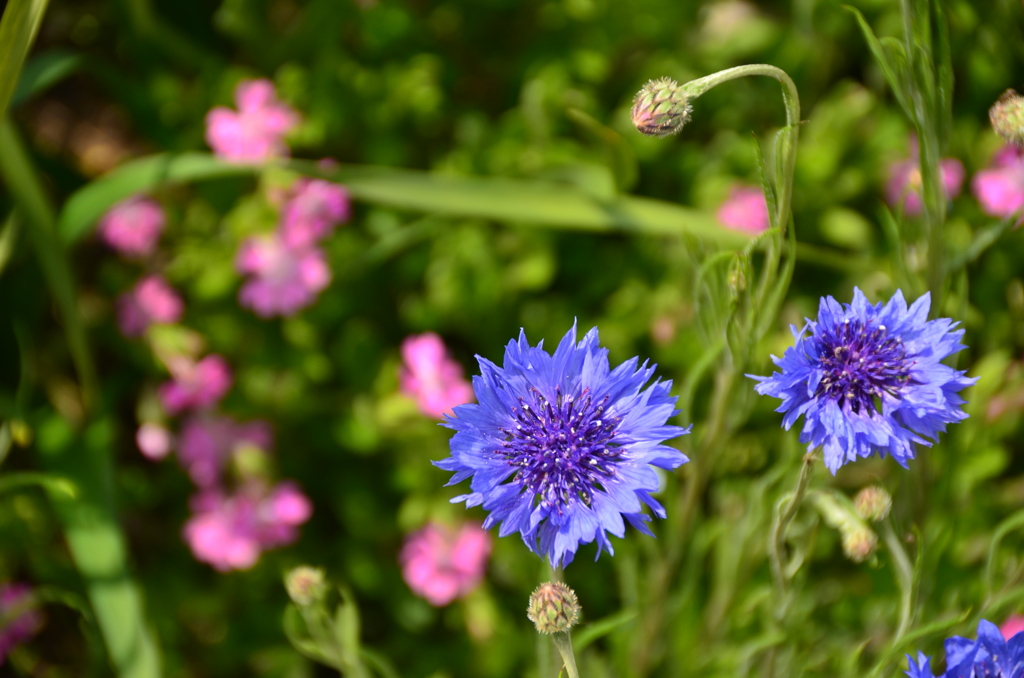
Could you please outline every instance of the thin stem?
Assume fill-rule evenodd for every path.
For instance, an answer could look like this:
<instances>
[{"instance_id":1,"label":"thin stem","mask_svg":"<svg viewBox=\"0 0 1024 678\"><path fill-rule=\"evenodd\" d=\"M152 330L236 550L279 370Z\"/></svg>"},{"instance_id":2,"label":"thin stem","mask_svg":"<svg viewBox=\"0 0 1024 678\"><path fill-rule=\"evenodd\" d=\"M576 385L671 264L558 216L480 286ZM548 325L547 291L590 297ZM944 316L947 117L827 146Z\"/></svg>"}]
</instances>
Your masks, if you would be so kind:
<instances>
[{"instance_id":1,"label":"thin stem","mask_svg":"<svg viewBox=\"0 0 1024 678\"><path fill-rule=\"evenodd\" d=\"M903 636L909 628L913 604L913 566L892 526L891 517L883 521L881 533L886 545L892 556L896 570L896 579L901 592L900 615L897 630L892 642L894 646Z\"/></svg>"},{"instance_id":2,"label":"thin stem","mask_svg":"<svg viewBox=\"0 0 1024 678\"><path fill-rule=\"evenodd\" d=\"M786 572L785 553L785 541L786 533L804 498L809 484L816 455L812 452L804 455L803 460L795 489L791 495L782 499L776 506L776 513L768 548L772 572L780 602L784 600L789 576Z\"/></svg>"},{"instance_id":3,"label":"thin stem","mask_svg":"<svg viewBox=\"0 0 1024 678\"><path fill-rule=\"evenodd\" d=\"M567 631L552 634L552 639L561 656L569 678L579 678L579 674L577 668L572 647L570 633Z\"/></svg>"}]
</instances>

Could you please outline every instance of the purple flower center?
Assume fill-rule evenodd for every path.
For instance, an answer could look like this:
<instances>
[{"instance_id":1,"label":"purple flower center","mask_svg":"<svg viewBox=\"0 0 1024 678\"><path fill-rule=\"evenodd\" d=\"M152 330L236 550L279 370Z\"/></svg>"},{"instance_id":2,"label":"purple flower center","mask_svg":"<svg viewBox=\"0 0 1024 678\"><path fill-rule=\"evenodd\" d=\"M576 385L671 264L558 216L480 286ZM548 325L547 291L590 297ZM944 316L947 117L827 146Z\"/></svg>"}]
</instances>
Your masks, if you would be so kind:
<instances>
[{"instance_id":1,"label":"purple flower center","mask_svg":"<svg viewBox=\"0 0 1024 678\"><path fill-rule=\"evenodd\" d=\"M595 405L587 388L577 397L564 395L556 388L556 401L552 403L532 387L533 404L519 397L520 407L511 408L518 424L512 429L501 429L506 438L497 454L504 456L508 464L519 469L512 481L552 506L565 506L575 497L589 507L594 490L616 474L615 464L624 458L619 445L612 442L621 418L605 416L605 409L609 396Z\"/></svg>"},{"instance_id":2,"label":"purple flower center","mask_svg":"<svg viewBox=\"0 0 1024 678\"><path fill-rule=\"evenodd\" d=\"M890 335L884 325L872 327L872 323L846 319L841 323L825 329L820 338L820 364L823 374L815 393L815 398L823 397L837 400L842 407L844 398L854 413L871 410L880 411L880 399L884 392L897 398L899 390L910 380L909 370L914 361L907 360L905 347L900 337Z\"/></svg>"}]
</instances>

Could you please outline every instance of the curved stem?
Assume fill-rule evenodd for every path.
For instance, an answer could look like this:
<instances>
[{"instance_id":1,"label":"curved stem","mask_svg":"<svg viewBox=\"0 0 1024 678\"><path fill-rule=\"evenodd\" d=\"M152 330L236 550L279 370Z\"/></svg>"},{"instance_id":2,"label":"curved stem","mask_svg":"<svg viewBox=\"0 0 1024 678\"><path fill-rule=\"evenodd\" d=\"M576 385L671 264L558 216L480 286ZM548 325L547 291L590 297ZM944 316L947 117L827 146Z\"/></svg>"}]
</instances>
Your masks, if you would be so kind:
<instances>
[{"instance_id":1,"label":"curved stem","mask_svg":"<svg viewBox=\"0 0 1024 678\"><path fill-rule=\"evenodd\" d=\"M893 558L896 571L896 579L901 592L900 615L897 630L892 642L894 647L907 631L910 623L913 606L913 566L892 526L892 521L889 517L882 525L882 537Z\"/></svg>"},{"instance_id":2,"label":"curved stem","mask_svg":"<svg viewBox=\"0 0 1024 678\"><path fill-rule=\"evenodd\" d=\"M795 516L804 498L811 476L811 472L815 458L815 453L808 453L804 455L796 487L793 493L788 497L784 498L777 504L776 513L768 548L772 573L779 598L779 612L783 610L787 583L789 576L786 571L785 554L785 538L788 527Z\"/></svg>"},{"instance_id":3,"label":"curved stem","mask_svg":"<svg viewBox=\"0 0 1024 678\"><path fill-rule=\"evenodd\" d=\"M569 632L559 632L552 635L552 639L561 656L569 678L579 678L579 674L576 665Z\"/></svg>"}]
</instances>

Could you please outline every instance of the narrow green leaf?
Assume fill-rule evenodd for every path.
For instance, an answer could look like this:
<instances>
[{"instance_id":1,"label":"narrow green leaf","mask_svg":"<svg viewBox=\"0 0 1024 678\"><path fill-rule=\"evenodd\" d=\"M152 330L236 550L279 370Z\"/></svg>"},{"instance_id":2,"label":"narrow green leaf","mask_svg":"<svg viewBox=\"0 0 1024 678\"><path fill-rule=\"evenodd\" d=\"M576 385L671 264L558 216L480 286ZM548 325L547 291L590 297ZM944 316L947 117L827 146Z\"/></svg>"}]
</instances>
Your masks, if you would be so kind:
<instances>
[{"instance_id":1,"label":"narrow green leaf","mask_svg":"<svg viewBox=\"0 0 1024 678\"><path fill-rule=\"evenodd\" d=\"M47 5L47 0L9 0L0 22L0 121L4 118L28 52L34 40Z\"/></svg>"},{"instance_id":2,"label":"narrow green leaf","mask_svg":"<svg viewBox=\"0 0 1024 678\"><path fill-rule=\"evenodd\" d=\"M79 495L74 483L67 479L49 474L36 472L19 472L4 475L0 475L0 494L26 487L36 486L48 490L52 493L57 493L65 495L70 499L74 499Z\"/></svg>"},{"instance_id":3,"label":"narrow green leaf","mask_svg":"<svg viewBox=\"0 0 1024 678\"><path fill-rule=\"evenodd\" d=\"M854 14L870 50L881 68L885 77L901 106L912 118L913 108L905 88L904 81L899 71L891 64L882 44L876 36L861 12L857 9L848 5L842 7Z\"/></svg>"},{"instance_id":4,"label":"narrow green leaf","mask_svg":"<svg viewBox=\"0 0 1024 678\"><path fill-rule=\"evenodd\" d=\"M624 610L616 614L611 615L588 625L579 631L573 634L573 647L578 654L592 643L610 633L619 627L634 621L637 617L637 610Z\"/></svg>"},{"instance_id":5,"label":"narrow green leaf","mask_svg":"<svg viewBox=\"0 0 1024 678\"><path fill-rule=\"evenodd\" d=\"M9 262L14 252L15 247L19 230L19 225L13 210L0 229L0 261L0 276Z\"/></svg>"},{"instance_id":6,"label":"narrow green leaf","mask_svg":"<svg viewBox=\"0 0 1024 678\"><path fill-rule=\"evenodd\" d=\"M950 275L957 272L961 269L974 262L990 247L994 244L1004 235L1014 230L1020 216L1015 214L978 232L967 247L947 264L946 275Z\"/></svg>"},{"instance_id":7,"label":"narrow green leaf","mask_svg":"<svg viewBox=\"0 0 1024 678\"><path fill-rule=\"evenodd\" d=\"M65 50L55 49L34 57L25 64L10 104L13 108L23 103L35 95L51 87L80 68L84 61L83 56L77 53Z\"/></svg>"}]
</instances>

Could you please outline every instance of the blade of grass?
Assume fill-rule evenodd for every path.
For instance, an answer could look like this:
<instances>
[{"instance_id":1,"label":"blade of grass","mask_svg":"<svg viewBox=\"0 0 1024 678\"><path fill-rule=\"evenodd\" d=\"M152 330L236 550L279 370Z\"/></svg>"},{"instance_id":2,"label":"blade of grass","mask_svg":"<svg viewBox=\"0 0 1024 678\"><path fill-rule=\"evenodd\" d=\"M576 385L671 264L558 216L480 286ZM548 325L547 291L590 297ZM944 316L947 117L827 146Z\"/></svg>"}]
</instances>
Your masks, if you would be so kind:
<instances>
[{"instance_id":1,"label":"blade of grass","mask_svg":"<svg viewBox=\"0 0 1024 678\"><path fill-rule=\"evenodd\" d=\"M25 59L34 40L47 5L47 0L10 0L0 20L0 119L4 118L8 106L16 88Z\"/></svg>"},{"instance_id":2,"label":"blade of grass","mask_svg":"<svg viewBox=\"0 0 1024 678\"><path fill-rule=\"evenodd\" d=\"M77 70L82 66L85 58L81 55L70 51L57 49L35 56L26 63L22 71L15 91L10 103L11 109L26 101L34 95L49 88Z\"/></svg>"},{"instance_id":3,"label":"blade of grass","mask_svg":"<svg viewBox=\"0 0 1024 678\"><path fill-rule=\"evenodd\" d=\"M24 220L25 230L36 251L42 269L63 321L66 338L80 382L83 401L87 408L93 402L96 391L96 373L89 350L84 327L77 308L75 291L70 266L62 245L56 234L54 213L18 133L8 118L0 121L0 175L14 200L20 218Z\"/></svg>"}]
</instances>

